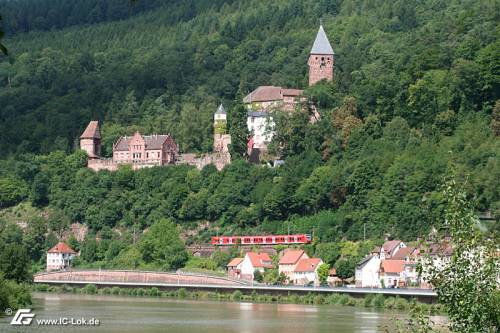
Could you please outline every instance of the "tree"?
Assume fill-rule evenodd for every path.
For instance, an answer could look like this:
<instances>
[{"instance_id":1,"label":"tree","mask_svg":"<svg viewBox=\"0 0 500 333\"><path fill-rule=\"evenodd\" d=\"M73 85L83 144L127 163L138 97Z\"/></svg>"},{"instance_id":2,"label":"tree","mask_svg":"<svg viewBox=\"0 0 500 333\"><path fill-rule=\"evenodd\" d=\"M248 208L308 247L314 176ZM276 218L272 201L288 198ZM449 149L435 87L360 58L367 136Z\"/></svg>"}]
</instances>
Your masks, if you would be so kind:
<instances>
[{"instance_id":1,"label":"tree","mask_svg":"<svg viewBox=\"0 0 500 333\"><path fill-rule=\"evenodd\" d=\"M184 244L180 238L176 225L170 219L161 219L161 220L153 224L140 241L139 246L143 258L146 263L151 263L165 270L177 269L183 266L188 257Z\"/></svg>"},{"instance_id":2,"label":"tree","mask_svg":"<svg viewBox=\"0 0 500 333\"><path fill-rule=\"evenodd\" d=\"M262 273L261 274L260 270L256 269L254 272L254 281L261 283L264 281L264 277Z\"/></svg>"},{"instance_id":3,"label":"tree","mask_svg":"<svg viewBox=\"0 0 500 333\"><path fill-rule=\"evenodd\" d=\"M497 100L493 108L492 112L491 121L491 125L492 131L495 136L500 136L500 100Z\"/></svg>"},{"instance_id":4,"label":"tree","mask_svg":"<svg viewBox=\"0 0 500 333\"><path fill-rule=\"evenodd\" d=\"M35 177L30 195L30 199L32 203L36 206L40 207L45 206L48 202L49 179L44 173L38 173Z\"/></svg>"},{"instance_id":5,"label":"tree","mask_svg":"<svg viewBox=\"0 0 500 333\"><path fill-rule=\"evenodd\" d=\"M229 133L231 136L231 143L229 146L229 151L231 155L232 159L237 160L235 159L247 158L247 143L249 136L247 125L247 110L243 104L241 96L238 95L233 106L228 113L228 119Z\"/></svg>"},{"instance_id":6,"label":"tree","mask_svg":"<svg viewBox=\"0 0 500 333\"><path fill-rule=\"evenodd\" d=\"M30 258L34 261L38 261L41 257L45 255L45 245L47 230L47 223L42 217L36 216L29 221L27 230L24 236L23 243L28 251Z\"/></svg>"},{"instance_id":7,"label":"tree","mask_svg":"<svg viewBox=\"0 0 500 333\"><path fill-rule=\"evenodd\" d=\"M457 184L455 180L451 179L444 184L443 194L446 204L444 226L451 237L451 244L453 251L449 262L443 259L439 260L443 265L434 265L436 261L430 258L422 265L423 273L435 287L440 303L444 305L450 321L450 329L454 332L470 333L475 332L496 332L499 327L500 310L498 306L499 293L497 283L500 262L498 256L498 243L488 235L484 235L478 228L478 219L463 188Z\"/></svg>"},{"instance_id":8,"label":"tree","mask_svg":"<svg viewBox=\"0 0 500 333\"><path fill-rule=\"evenodd\" d=\"M329 274L330 265L324 263L319 266L317 271L320 283L321 286L325 286L328 284L327 281Z\"/></svg>"},{"instance_id":9,"label":"tree","mask_svg":"<svg viewBox=\"0 0 500 333\"><path fill-rule=\"evenodd\" d=\"M2 40L4 36L4 33L1 27L2 23L2 18L0 15L0 52L1 52L5 55L9 54L6 48L2 43Z\"/></svg>"},{"instance_id":10,"label":"tree","mask_svg":"<svg viewBox=\"0 0 500 333\"><path fill-rule=\"evenodd\" d=\"M344 259L339 259L335 264L337 275L339 277L342 279L346 279L351 277L354 276L355 272L356 265L356 261L351 259L352 260Z\"/></svg>"}]
</instances>

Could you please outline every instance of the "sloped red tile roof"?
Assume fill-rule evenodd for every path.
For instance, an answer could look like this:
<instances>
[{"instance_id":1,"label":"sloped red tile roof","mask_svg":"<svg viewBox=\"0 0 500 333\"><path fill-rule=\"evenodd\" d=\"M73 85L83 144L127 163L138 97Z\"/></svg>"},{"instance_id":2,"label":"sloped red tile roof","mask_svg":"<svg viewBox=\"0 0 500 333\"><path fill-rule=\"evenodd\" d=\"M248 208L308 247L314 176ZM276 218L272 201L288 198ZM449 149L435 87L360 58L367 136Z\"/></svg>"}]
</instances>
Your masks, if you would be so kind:
<instances>
[{"instance_id":1,"label":"sloped red tile roof","mask_svg":"<svg viewBox=\"0 0 500 333\"><path fill-rule=\"evenodd\" d=\"M173 141L169 135L162 134L160 135L152 135L142 136L145 142L145 150L160 150L165 142L169 139ZM132 137L128 136L121 136L118 140L114 145L113 150L118 151L129 151L129 142Z\"/></svg>"},{"instance_id":2,"label":"sloped red tile roof","mask_svg":"<svg viewBox=\"0 0 500 333\"><path fill-rule=\"evenodd\" d=\"M397 260L389 259L387 260L383 260L381 264L383 271L387 273L401 273L404 269L405 260Z\"/></svg>"},{"instance_id":3,"label":"sloped red tile roof","mask_svg":"<svg viewBox=\"0 0 500 333\"><path fill-rule=\"evenodd\" d=\"M235 258L231 260L227 265L227 267L234 267L240 264L243 260L243 258Z\"/></svg>"},{"instance_id":4,"label":"sloped red tile roof","mask_svg":"<svg viewBox=\"0 0 500 333\"><path fill-rule=\"evenodd\" d=\"M319 258L309 258L307 259L300 259L294 271L295 272L314 272L319 264L321 263L321 259Z\"/></svg>"},{"instance_id":5,"label":"sloped red tile roof","mask_svg":"<svg viewBox=\"0 0 500 333\"><path fill-rule=\"evenodd\" d=\"M283 88L282 91L282 95L285 96L298 96L302 95L303 91L304 90L296 89L291 89Z\"/></svg>"},{"instance_id":6,"label":"sloped red tile roof","mask_svg":"<svg viewBox=\"0 0 500 333\"><path fill-rule=\"evenodd\" d=\"M247 252L247 254L246 254L249 258L251 262L253 267L273 268L272 263L270 256L266 253Z\"/></svg>"},{"instance_id":7,"label":"sloped red tile roof","mask_svg":"<svg viewBox=\"0 0 500 333\"><path fill-rule=\"evenodd\" d=\"M57 244L49 250L48 249L48 253L65 253L76 254L76 252L66 244L64 242L60 242Z\"/></svg>"},{"instance_id":8,"label":"sloped red tile roof","mask_svg":"<svg viewBox=\"0 0 500 333\"><path fill-rule=\"evenodd\" d=\"M283 100L283 96L298 96L302 94L304 90L296 89L292 89L284 88L277 86L260 86L243 98L243 102L246 103L259 102L274 101Z\"/></svg>"},{"instance_id":9,"label":"sloped red tile roof","mask_svg":"<svg viewBox=\"0 0 500 333\"><path fill-rule=\"evenodd\" d=\"M400 240L393 240L389 241L386 241L382 246L382 247L384 250L384 252L389 253L397 246L403 241Z\"/></svg>"},{"instance_id":10,"label":"sloped red tile roof","mask_svg":"<svg viewBox=\"0 0 500 333\"><path fill-rule=\"evenodd\" d=\"M85 138L89 139L96 138L100 139L101 137L99 125L98 121L90 121L88 125L85 130L80 137L81 138Z\"/></svg>"},{"instance_id":11,"label":"sloped red tile roof","mask_svg":"<svg viewBox=\"0 0 500 333\"><path fill-rule=\"evenodd\" d=\"M279 263L281 265L289 265L297 263L302 256L304 255L304 251L302 250L285 250L283 256L280 258Z\"/></svg>"},{"instance_id":12,"label":"sloped red tile roof","mask_svg":"<svg viewBox=\"0 0 500 333\"><path fill-rule=\"evenodd\" d=\"M409 247L402 248L397 251L391 258L392 259L397 260L395 259L403 260L408 256L412 254L412 253L415 249L415 247L407 246Z\"/></svg>"}]
</instances>

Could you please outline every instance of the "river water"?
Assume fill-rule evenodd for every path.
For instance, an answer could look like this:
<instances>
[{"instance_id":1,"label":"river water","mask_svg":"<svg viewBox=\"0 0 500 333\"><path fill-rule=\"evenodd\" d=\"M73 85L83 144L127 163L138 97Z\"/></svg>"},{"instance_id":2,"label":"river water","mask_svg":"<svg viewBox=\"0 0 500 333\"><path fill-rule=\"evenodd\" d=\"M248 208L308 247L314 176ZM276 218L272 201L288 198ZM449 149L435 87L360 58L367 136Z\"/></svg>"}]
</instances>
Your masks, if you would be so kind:
<instances>
[{"instance_id":1,"label":"river water","mask_svg":"<svg viewBox=\"0 0 500 333\"><path fill-rule=\"evenodd\" d=\"M156 332L191 333L195 332L212 333L240 332L245 333L314 333L333 332L337 333L356 332L382 332L381 328L394 319L395 313L355 307L323 305L269 304L206 301L124 296L110 296L67 294L34 293L33 312L35 316L30 326L11 326L10 321L13 317L0 317L0 332L132 332L149 333ZM97 318L100 322L99 326L88 327L76 326L40 326L36 321L42 319L56 319L61 318Z\"/></svg>"}]
</instances>

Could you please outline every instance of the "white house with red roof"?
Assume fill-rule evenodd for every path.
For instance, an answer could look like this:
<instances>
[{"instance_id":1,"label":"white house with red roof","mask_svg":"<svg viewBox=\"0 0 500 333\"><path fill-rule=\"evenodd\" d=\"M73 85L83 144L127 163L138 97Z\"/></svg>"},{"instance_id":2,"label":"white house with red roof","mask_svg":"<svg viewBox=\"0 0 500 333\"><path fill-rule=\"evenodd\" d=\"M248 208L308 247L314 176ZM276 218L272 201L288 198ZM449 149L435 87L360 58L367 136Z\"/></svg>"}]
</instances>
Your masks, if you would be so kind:
<instances>
[{"instance_id":1,"label":"white house with red roof","mask_svg":"<svg viewBox=\"0 0 500 333\"><path fill-rule=\"evenodd\" d=\"M264 273L266 269L273 269L272 261L268 253L260 252L247 252L240 265L240 278L248 280L253 281L254 277L254 273L257 269L260 273Z\"/></svg>"},{"instance_id":2,"label":"white house with red roof","mask_svg":"<svg viewBox=\"0 0 500 333\"><path fill-rule=\"evenodd\" d=\"M379 255L381 260L388 259L392 258L399 250L406 247L406 244L400 240L390 240L385 242L382 246L380 250L380 255Z\"/></svg>"},{"instance_id":3,"label":"white house with red roof","mask_svg":"<svg viewBox=\"0 0 500 333\"><path fill-rule=\"evenodd\" d=\"M50 249L49 249L47 253L46 268L47 271L58 270L64 270L69 268L72 260L77 254L73 249L63 242L59 242L59 243Z\"/></svg>"},{"instance_id":4,"label":"white house with red roof","mask_svg":"<svg viewBox=\"0 0 500 333\"><path fill-rule=\"evenodd\" d=\"M357 264L355 272L355 281L356 287L363 287L376 288L380 287L380 269L381 261L377 253L366 257Z\"/></svg>"},{"instance_id":5,"label":"white house with red roof","mask_svg":"<svg viewBox=\"0 0 500 333\"><path fill-rule=\"evenodd\" d=\"M229 262L227 266L228 274L229 277L236 278L238 279L241 278L241 265L244 259L245 258L234 258Z\"/></svg>"},{"instance_id":6,"label":"white house with red roof","mask_svg":"<svg viewBox=\"0 0 500 333\"><path fill-rule=\"evenodd\" d=\"M298 263L302 259L307 259L310 257L304 252L306 251L300 250L288 249L283 251L282 257L280 258L279 263L278 270L279 268L279 274L285 274L290 282L294 280L294 271Z\"/></svg>"},{"instance_id":7,"label":"white house with red roof","mask_svg":"<svg viewBox=\"0 0 500 333\"><path fill-rule=\"evenodd\" d=\"M294 270L294 275L293 280L294 284L299 285L307 285L312 284L316 286L320 286L320 282L318 274L318 267L324 263L320 258L305 258L299 260Z\"/></svg>"}]
</instances>

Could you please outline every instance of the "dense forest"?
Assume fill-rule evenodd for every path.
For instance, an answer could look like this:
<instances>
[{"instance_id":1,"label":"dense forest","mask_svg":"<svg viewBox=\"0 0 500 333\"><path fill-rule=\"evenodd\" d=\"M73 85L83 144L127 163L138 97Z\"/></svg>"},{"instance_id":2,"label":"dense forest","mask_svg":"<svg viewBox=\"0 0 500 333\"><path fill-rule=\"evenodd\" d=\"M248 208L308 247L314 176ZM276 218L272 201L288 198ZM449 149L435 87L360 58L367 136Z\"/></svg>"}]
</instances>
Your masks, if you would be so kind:
<instances>
[{"instance_id":1,"label":"dense forest","mask_svg":"<svg viewBox=\"0 0 500 333\"><path fill-rule=\"evenodd\" d=\"M171 222L181 226L187 243L205 243L213 234L313 232L316 240L311 250L333 265L346 258L362 256L374 243L352 243L366 238L378 242L387 234L409 240L426 235L434 228L439 228L443 219L441 183L452 172L464 184L477 212L500 215L499 181L500 81L499 1L434 0L416 1L357 0L209 1L139 1L135 6L116 0L103 3L95 0L61 1L0 1L8 56L0 56L0 182L0 206L11 221L23 219L23 208L45 212L28 218L23 242L28 246L27 261L43 263L43 253L74 221L88 225L90 233L82 245L70 238L71 245L81 250L83 262L103 261L122 267L137 267L140 263L165 269L180 267L188 258L174 246L164 251L180 254L178 258L151 258L147 250L159 245L149 235L136 242L136 233L147 228L173 230ZM135 171L125 167L116 172L94 172L85 168L86 155L77 150L78 138L90 119L102 121L104 153L110 155L112 143L121 135L140 130L146 133L171 133L184 151L201 152L212 150L212 116L221 100L232 113L242 105L234 101L260 85L306 88L305 95L318 106L322 119L312 125L304 111L275 115L277 131L270 148L285 159L285 165L275 168L253 165L240 158L220 172L210 165L200 171L186 165ZM307 88L307 57L321 18L336 54L335 81Z\"/></svg>"}]
</instances>

